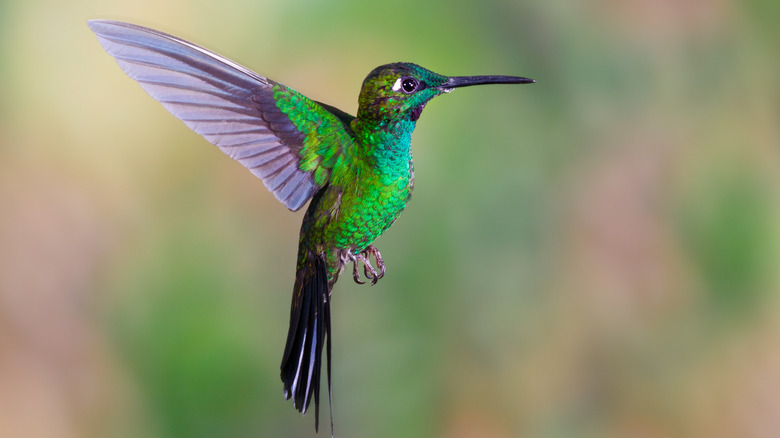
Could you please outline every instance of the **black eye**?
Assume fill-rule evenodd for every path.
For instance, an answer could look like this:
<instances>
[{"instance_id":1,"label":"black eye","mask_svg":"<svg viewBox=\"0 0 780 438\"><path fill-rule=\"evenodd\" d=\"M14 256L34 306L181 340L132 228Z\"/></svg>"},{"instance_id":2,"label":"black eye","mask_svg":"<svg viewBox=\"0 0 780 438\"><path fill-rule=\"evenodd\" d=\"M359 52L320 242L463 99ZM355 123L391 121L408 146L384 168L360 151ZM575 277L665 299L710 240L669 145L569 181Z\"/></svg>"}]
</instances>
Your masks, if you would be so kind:
<instances>
[{"instance_id":1,"label":"black eye","mask_svg":"<svg viewBox=\"0 0 780 438\"><path fill-rule=\"evenodd\" d=\"M419 83L416 79L408 77L402 79L402 87L403 91L407 93L411 93L415 91L419 85Z\"/></svg>"}]
</instances>

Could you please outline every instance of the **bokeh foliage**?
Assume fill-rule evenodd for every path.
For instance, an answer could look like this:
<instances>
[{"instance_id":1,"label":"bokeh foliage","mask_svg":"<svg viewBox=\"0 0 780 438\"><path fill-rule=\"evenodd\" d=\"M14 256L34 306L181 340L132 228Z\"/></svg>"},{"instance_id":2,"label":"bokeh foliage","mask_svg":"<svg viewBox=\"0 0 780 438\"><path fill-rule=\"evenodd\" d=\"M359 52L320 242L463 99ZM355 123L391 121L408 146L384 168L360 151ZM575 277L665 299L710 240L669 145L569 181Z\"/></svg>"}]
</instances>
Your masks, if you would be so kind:
<instances>
[{"instance_id":1,"label":"bokeh foliage","mask_svg":"<svg viewBox=\"0 0 780 438\"><path fill-rule=\"evenodd\" d=\"M361 79L375 66L394 61L413 61L444 74L515 74L538 79L537 85L468 88L434 100L425 110L413 139L417 187L407 212L377 243L388 265L388 275L374 288L341 281L334 290L334 410L337 437L690 437L775 436L780 427L780 274L780 165L780 75L778 2L769 0L541 2L508 1L456 2L275 1L71 2L5 0L0 9L0 237L0 436L53 437L285 437L314 435L311 414L302 419L282 397L278 374L288 315L300 214L287 212L252 175L176 121L119 70L86 27L86 18L114 18L151 26L197 42L308 95L354 113Z\"/></svg>"}]
</instances>

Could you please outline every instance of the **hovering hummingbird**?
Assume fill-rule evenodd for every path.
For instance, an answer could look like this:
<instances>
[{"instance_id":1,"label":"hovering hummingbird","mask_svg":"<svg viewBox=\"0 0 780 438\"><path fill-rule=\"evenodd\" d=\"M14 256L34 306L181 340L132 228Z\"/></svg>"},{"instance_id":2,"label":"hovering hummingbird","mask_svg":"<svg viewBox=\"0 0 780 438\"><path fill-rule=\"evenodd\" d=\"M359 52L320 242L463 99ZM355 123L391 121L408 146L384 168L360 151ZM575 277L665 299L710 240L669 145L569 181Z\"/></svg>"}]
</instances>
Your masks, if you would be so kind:
<instances>
[{"instance_id":1,"label":"hovering hummingbird","mask_svg":"<svg viewBox=\"0 0 780 438\"><path fill-rule=\"evenodd\" d=\"M199 46L163 32L123 22L92 19L88 24L106 51L115 58L122 70L178 119L247 168L288 208L295 212L311 199L301 227L288 335L281 365L285 400L292 398L294 407L304 415L313 397L315 405L315 431L318 427L322 348L326 348L328 395L331 403L331 325L330 298L333 286L345 266L351 264L354 282L375 284L385 273L384 261L372 242L395 221L408 203L414 184L410 136L424 107L434 97L460 87L484 84L533 84L533 79L509 76L446 77L411 63L386 64L371 71L362 84L356 117L324 103L311 100L291 88L260 75L228 59ZM331 406L331 434L333 427Z\"/></svg>"}]
</instances>

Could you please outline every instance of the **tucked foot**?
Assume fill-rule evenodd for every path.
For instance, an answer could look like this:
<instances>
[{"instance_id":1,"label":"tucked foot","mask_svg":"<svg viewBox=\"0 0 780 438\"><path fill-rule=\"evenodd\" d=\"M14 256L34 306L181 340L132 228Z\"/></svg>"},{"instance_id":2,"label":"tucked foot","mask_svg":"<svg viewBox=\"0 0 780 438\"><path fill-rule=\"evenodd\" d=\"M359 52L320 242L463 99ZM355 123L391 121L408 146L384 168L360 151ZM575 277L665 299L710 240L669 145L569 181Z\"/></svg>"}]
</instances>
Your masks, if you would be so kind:
<instances>
[{"instance_id":1,"label":"tucked foot","mask_svg":"<svg viewBox=\"0 0 780 438\"><path fill-rule=\"evenodd\" d=\"M363 264L363 272L366 279L371 281L372 285L376 284L378 280L384 276L385 272L385 265L379 251L373 245L369 245L366 249L356 254L350 252L342 257L344 263L353 263L353 278L356 283L361 284L366 284L361 279L358 266L361 261ZM371 257L375 259L376 269L371 262Z\"/></svg>"},{"instance_id":2,"label":"tucked foot","mask_svg":"<svg viewBox=\"0 0 780 438\"><path fill-rule=\"evenodd\" d=\"M366 277L372 279L372 284L377 284L375 283L385 275L385 265L378 249L372 245L370 245L360 254L364 254L365 258L364 265L364 273ZM378 274L370 262L370 256L374 257L376 263L376 267L379 271Z\"/></svg>"}]
</instances>

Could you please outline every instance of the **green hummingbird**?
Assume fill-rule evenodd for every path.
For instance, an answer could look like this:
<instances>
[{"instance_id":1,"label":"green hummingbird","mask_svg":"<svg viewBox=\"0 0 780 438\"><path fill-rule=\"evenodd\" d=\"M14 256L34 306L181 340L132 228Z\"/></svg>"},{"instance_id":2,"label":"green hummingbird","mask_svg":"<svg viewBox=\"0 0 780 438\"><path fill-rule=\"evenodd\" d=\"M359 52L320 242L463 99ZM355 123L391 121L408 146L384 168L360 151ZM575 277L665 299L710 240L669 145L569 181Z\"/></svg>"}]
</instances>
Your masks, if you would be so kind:
<instances>
[{"instance_id":1,"label":"green hummingbird","mask_svg":"<svg viewBox=\"0 0 780 438\"><path fill-rule=\"evenodd\" d=\"M435 97L459 87L486 84L533 84L533 79L510 76L446 77L411 63L393 63L377 67L366 76L360 93L357 117L308 98L289 87L262 76L222 56L187 41L159 31L123 22L91 19L88 24L106 51L115 58L122 70L170 112L198 134L250 170L289 209L296 212L310 199L301 227L288 335L281 365L284 398L293 400L294 407L304 415L313 397L315 405L315 431L318 427L322 354L325 347L328 366L328 396L331 403L331 327L330 300L332 288L345 266L351 264L354 282L375 284L386 272L380 252L371 244L396 220L411 198L414 180L410 137L426 103ZM331 406L331 434L333 427Z\"/></svg>"}]
</instances>

